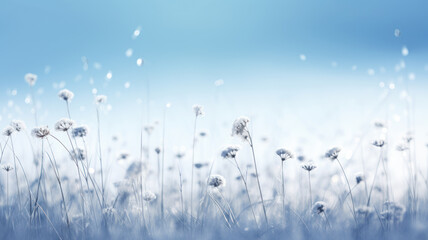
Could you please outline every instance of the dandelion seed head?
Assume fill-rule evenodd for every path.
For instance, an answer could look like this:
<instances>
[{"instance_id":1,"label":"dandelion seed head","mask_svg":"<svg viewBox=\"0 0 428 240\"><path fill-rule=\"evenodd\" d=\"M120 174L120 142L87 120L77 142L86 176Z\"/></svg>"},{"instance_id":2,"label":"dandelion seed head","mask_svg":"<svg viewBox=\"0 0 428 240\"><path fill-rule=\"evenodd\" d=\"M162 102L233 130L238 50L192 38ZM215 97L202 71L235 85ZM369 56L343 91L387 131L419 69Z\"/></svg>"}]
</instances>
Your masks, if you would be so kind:
<instances>
[{"instance_id":1,"label":"dandelion seed head","mask_svg":"<svg viewBox=\"0 0 428 240\"><path fill-rule=\"evenodd\" d=\"M27 73L25 76L25 80L30 86L34 86L37 80L37 75L31 73Z\"/></svg>"},{"instance_id":2,"label":"dandelion seed head","mask_svg":"<svg viewBox=\"0 0 428 240\"><path fill-rule=\"evenodd\" d=\"M13 171L13 167L11 165L7 164L8 165L5 165L2 167L4 171L5 170L7 172L11 171L12 169Z\"/></svg>"},{"instance_id":3,"label":"dandelion seed head","mask_svg":"<svg viewBox=\"0 0 428 240\"><path fill-rule=\"evenodd\" d=\"M305 170L309 172L313 170L317 167L312 161L308 161L310 162L304 163L300 166Z\"/></svg>"},{"instance_id":4,"label":"dandelion seed head","mask_svg":"<svg viewBox=\"0 0 428 240\"><path fill-rule=\"evenodd\" d=\"M124 152L119 153L117 159L120 163L121 162L125 161L129 159L130 155L128 152L122 151Z\"/></svg>"},{"instance_id":5,"label":"dandelion seed head","mask_svg":"<svg viewBox=\"0 0 428 240\"><path fill-rule=\"evenodd\" d=\"M363 172L357 172L355 175L356 183L358 184L365 180L365 176Z\"/></svg>"},{"instance_id":6,"label":"dandelion seed head","mask_svg":"<svg viewBox=\"0 0 428 240\"><path fill-rule=\"evenodd\" d=\"M73 154L75 159L79 161L84 161L86 158L86 153L84 149L78 147L74 150Z\"/></svg>"},{"instance_id":7,"label":"dandelion seed head","mask_svg":"<svg viewBox=\"0 0 428 240\"><path fill-rule=\"evenodd\" d=\"M107 102L107 96L103 95L97 95L96 98L96 103L98 104L102 104Z\"/></svg>"},{"instance_id":8,"label":"dandelion seed head","mask_svg":"<svg viewBox=\"0 0 428 240\"><path fill-rule=\"evenodd\" d=\"M341 150L341 148L339 147L334 147L332 148L325 153L325 157L328 158L332 159L330 160L335 160L337 159L339 154Z\"/></svg>"},{"instance_id":9,"label":"dandelion seed head","mask_svg":"<svg viewBox=\"0 0 428 240\"><path fill-rule=\"evenodd\" d=\"M160 147L156 147L155 150L155 151L158 155L159 153L160 155L161 149Z\"/></svg>"},{"instance_id":10,"label":"dandelion seed head","mask_svg":"<svg viewBox=\"0 0 428 240\"><path fill-rule=\"evenodd\" d=\"M384 146L385 145L385 141L381 139L376 139L378 140L374 140L372 143L373 146L380 147L380 148Z\"/></svg>"},{"instance_id":11,"label":"dandelion seed head","mask_svg":"<svg viewBox=\"0 0 428 240\"><path fill-rule=\"evenodd\" d=\"M372 207L365 206L361 206L361 207L356 208L356 212L357 214L362 216L364 217L369 216L373 214L374 210Z\"/></svg>"},{"instance_id":12,"label":"dandelion seed head","mask_svg":"<svg viewBox=\"0 0 428 240\"><path fill-rule=\"evenodd\" d=\"M276 150L276 154L280 157L282 161L285 161L294 157L293 153L290 151L284 148L280 148Z\"/></svg>"},{"instance_id":13,"label":"dandelion seed head","mask_svg":"<svg viewBox=\"0 0 428 240\"><path fill-rule=\"evenodd\" d=\"M401 152L405 151L409 149L409 146L405 143L401 143L396 146L396 150Z\"/></svg>"},{"instance_id":14,"label":"dandelion seed head","mask_svg":"<svg viewBox=\"0 0 428 240\"><path fill-rule=\"evenodd\" d=\"M63 99L64 101L68 102L72 100L74 96L74 93L68 90L68 89L65 89L61 90L58 94L59 98Z\"/></svg>"},{"instance_id":15,"label":"dandelion seed head","mask_svg":"<svg viewBox=\"0 0 428 240\"><path fill-rule=\"evenodd\" d=\"M314 203L312 207L312 213L315 214L320 214L326 211L326 203L322 201L318 201Z\"/></svg>"},{"instance_id":16,"label":"dandelion seed head","mask_svg":"<svg viewBox=\"0 0 428 240\"><path fill-rule=\"evenodd\" d=\"M156 199L156 195L152 192L150 191L146 191L143 193L143 197L144 201L149 202L150 202Z\"/></svg>"},{"instance_id":17,"label":"dandelion seed head","mask_svg":"<svg viewBox=\"0 0 428 240\"><path fill-rule=\"evenodd\" d=\"M32 133L33 136L39 138L44 138L50 134L50 130L49 130L48 126L38 126L40 127L33 128Z\"/></svg>"},{"instance_id":18,"label":"dandelion seed head","mask_svg":"<svg viewBox=\"0 0 428 240\"><path fill-rule=\"evenodd\" d=\"M15 131L19 132L25 129L26 127L25 123L23 121L19 120L12 120L10 124L10 126L14 128L15 130Z\"/></svg>"},{"instance_id":19,"label":"dandelion seed head","mask_svg":"<svg viewBox=\"0 0 428 240\"><path fill-rule=\"evenodd\" d=\"M77 137L84 137L88 134L88 130L89 131L87 126L85 125L80 125L82 126L75 127L72 131L72 136L76 138Z\"/></svg>"},{"instance_id":20,"label":"dandelion seed head","mask_svg":"<svg viewBox=\"0 0 428 240\"><path fill-rule=\"evenodd\" d=\"M232 145L227 147L221 152L221 157L226 158L235 158L238 151L239 151L240 147L236 145Z\"/></svg>"},{"instance_id":21,"label":"dandelion seed head","mask_svg":"<svg viewBox=\"0 0 428 240\"><path fill-rule=\"evenodd\" d=\"M233 124L232 131L232 136L237 136L242 138L243 141L248 140L249 136L249 134L247 126L250 120L249 119L249 118L243 116L236 119Z\"/></svg>"},{"instance_id":22,"label":"dandelion seed head","mask_svg":"<svg viewBox=\"0 0 428 240\"><path fill-rule=\"evenodd\" d=\"M195 114L196 117L199 116L203 115L203 107L200 105L193 105L193 110Z\"/></svg>"},{"instance_id":23,"label":"dandelion seed head","mask_svg":"<svg viewBox=\"0 0 428 240\"><path fill-rule=\"evenodd\" d=\"M13 127L9 126L7 126L3 131L3 135L8 137L12 135L15 130Z\"/></svg>"},{"instance_id":24,"label":"dandelion seed head","mask_svg":"<svg viewBox=\"0 0 428 240\"><path fill-rule=\"evenodd\" d=\"M71 128L72 128L75 123L73 120L65 118L61 118L55 125L55 130L60 131L66 132L67 131Z\"/></svg>"},{"instance_id":25,"label":"dandelion seed head","mask_svg":"<svg viewBox=\"0 0 428 240\"><path fill-rule=\"evenodd\" d=\"M226 185L226 181L224 177L220 175L212 175L209 177L208 184L208 185L214 188L218 188L225 187Z\"/></svg>"},{"instance_id":26,"label":"dandelion seed head","mask_svg":"<svg viewBox=\"0 0 428 240\"><path fill-rule=\"evenodd\" d=\"M148 125L144 127L144 129L148 135L151 135L154 130L154 126L152 125Z\"/></svg>"}]
</instances>

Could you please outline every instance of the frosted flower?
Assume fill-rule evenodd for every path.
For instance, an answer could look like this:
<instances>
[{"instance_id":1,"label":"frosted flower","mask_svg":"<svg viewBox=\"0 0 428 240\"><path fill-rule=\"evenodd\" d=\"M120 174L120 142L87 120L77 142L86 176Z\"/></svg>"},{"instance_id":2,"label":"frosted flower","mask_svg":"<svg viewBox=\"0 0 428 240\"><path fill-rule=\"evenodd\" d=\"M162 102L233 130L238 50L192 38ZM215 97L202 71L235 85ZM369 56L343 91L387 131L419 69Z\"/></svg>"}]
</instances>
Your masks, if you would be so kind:
<instances>
[{"instance_id":1,"label":"frosted flower","mask_svg":"<svg viewBox=\"0 0 428 240\"><path fill-rule=\"evenodd\" d=\"M8 172L14 169L13 168L13 167L9 165L4 165L3 168L6 172Z\"/></svg>"},{"instance_id":2,"label":"frosted flower","mask_svg":"<svg viewBox=\"0 0 428 240\"><path fill-rule=\"evenodd\" d=\"M307 158L303 155L299 155L298 157L297 155L297 160L301 162L304 162L306 159Z\"/></svg>"},{"instance_id":3,"label":"frosted flower","mask_svg":"<svg viewBox=\"0 0 428 240\"><path fill-rule=\"evenodd\" d=\"M385 143L385 141L381 139L377 139L379 140L375 140L372 142L372 146L373 145L377 147L383 147Z\"/></svg>"},{"instance_id":4,"label":"frosted flower","mask_svg":"<svg viewBox=\"0 0 428 240\"><path fill-rule=\"evenodd\" d=\"M386 208L386 210L382 212L381 213L381 218L385 220L390 221L401 222L403 219L404 215L406 211L405 207L402 205L394 202L388 201L387 200L384 204L384 205Z\"/></svg>"},{"instance_id":5,"label":"frosted flower","mask_svg":"<svg viewBox=\"0 0 428 240\"><path fill-rule=\"evenodd\" d=\"M203 115L203 107L200 105L195 105L193 106L193 110L194 112L196 117L202 115Z\"/></svg>"},{"instance_id":6,"label":"frosted flower","mask_svg":"<svg viewBox=\"0 0 428 240\"><path fill-rule=\"evenodd\" d=\"M124 161L128 160L128 159L130 156L130 154L126 152L122 152L118 155L117 160L120 161Z\"/></svg>"},{"instance_id":7,"label":"frosted flower","mask_svg":"<svg viewBox=\"0 0 428 240\"><path fill-rule=\"evenodd\" d=\"M15 131L19 132L25 129L26 127L24 122L20 120L12 120L10 124L11 127L14 128Z\"/></svg>"},{"instance_id":8,"label":"frosted flower","mask_svg":"<svg viewBox=\"0 0 428 240\"><path fill-rule=\"evenodd\" d=\"M281 159L283 161L293 158L294 156L292 152L284 148L281 148L277 150L276 153Z\"/></svg>"},{"instance_id":9,"label":"frosted flower","mask_svg":"<svg viewBox=\"0 0 428 240\"><path fill-rule=\"evenodd\" d=\"M160 154L161 150L160 147L156 147L155 150L156 153L159 154Z\"/></svg>"},{"instance_id":10,"label":"frosted flower","mask_svg":"<svg viewBox=\"0 0 428 240\"><path fill-rule=\"evenodd\" d=\"M77 148L74 150L74 154L73 154L76 160L82 161L85 160L86 156L86 153L84 149L80 148Z\"/></svg>"},{"instance_id":11,"label":"frosted flower","mask_svg":"<svg viewBox=\"0 0 428 240\"><path fill-rule=\"evenodd\" d=\"M379 120L377 120L374 122L374 126L377 128L384 128L386 125L383 121Z\"/></svg>"},{"instance_id":12,"label":"frosted flower","mask_svg":"<svg viewBox=\"0 0 428 240\"><path fill-rule=\"evenodd\" d=\"M9 126L7 126L3 131L3 135L8 137L12 135L12 134L15 130L13 127Z\"/></svg>"},{"instance_id":13,"label":"frosted flower","mask_svg":"<svg viewBox=\"0 0 428 240\"><path fill-rule=\"evenodd\" d=\"M37 75L31 73L27 73L25 76L25 80L30 86L34 86L37 80Z\"/></svg>"},{"instance_id":14,"label":"frosted flower","mask_svg":"<svg viewBox=\"0 0 428 240\"><path fill-rule=\"evenodd\" d=\"M145 126L144 129L148 135L151 135L152 131L153 133L154 127L155 126L149 125L147 126Z\"/></svg>"},{"instance_id":15,"label":"frosted flower","mask_svg":"<svg viewBox=\"0 0 428 240\"><path fill-rule=\"evenodd\" d=\"M235 135L242 138L243 140L247 140L249 137L249 133L247 127L248 124L250 120L246 117L239 117L234 121L232 129L232 136L236 136Z\"/></svg>"},{"instance_id":16,"label":"frosted flower","mask_svg":"<svg viewBox=\"0 0 428 240\"><path fill-rule=\"evenodd\" d=\"M96 103L98 104L102 104L107 102L107 96L103 95L100 95L96 96Z\"/></svg>"},{"instance_id":17,"label":"frosted flower","mask_svg":"<svg viewBox=\"0 0 428 240\"><path fill-rule=\"evenodd\" d=\"M50 132L48 126L39 126L41 127L37 127L32 130L32 135L35 137L40 138L44 138L50 134Z\"/></svg>"},{"instance_id":18,"label":"frosted flower","mask_svg":"<svg viewBox=\"0 0 428 240\"><path fill-rule=\"evenodd\" d=\"M315 214L320 214L326 211L326 203L322 201L318 201L314 203L312 207L312 212Z\"/></svg>"},{"instance_id":19,"label":"frosted flower","mask_svg":"<svg viewBox=\"0 0 428 240\"><path fill-rule=\"evenodd\" d=\"M355 174L356 183L358 184L365 180L365 176L364 173L360 172L359 172Z\"/></svg>"},{"instance_id":20,"label":"frosted flower","mask_svg":"<svg viewBox=\"0 0 428 240\"><path fill-rule=\"evenodd\" d=\"M413 134L410 132L407 133L402 137L405 142L410 143L413 139Z\"/></svg>"},{"instance_id":21,"label":"frosted flower","mask_svg":"<svg viewBox=\"0 0 428 240\"><path fill-rule=\"evenodd\" d=\"M143 193L143 197L144 201L145 201L149 202L154 200L156 199L156 195L152 192L150 191L146 191Z\"/></svg>"},{"instance_id":22,"label":"frosted flower","mask_svg":"<svg viewBox=\"0 0 428 240\"><path fill-rule=\"evenodd\" d=\"M240 147L236 145L232 145L227 147L221 152L221 157L226 158L235 158L238 151L239 151Z\"/></svg>"},{"instance_id":23,"label":"frosted flower","mask_svg":"<svg viewBox=\"0 0 428 240\"><path fill-rule=\"evenodd\" d=\"M206 166L208 164L200 163L196 163L194 164L195 168L199 169Z\"/></svg>"},{"instance_id":24,"label":"frosted flower","mask_svg":"<svg viewBox=\"0 0 428 240\"><path fill-rule=\"evenodd\" d=\"M408 145L403 143L402 143L398 145L397 144L396 149L398 151L405 151L409 149Z\"/></svg>"},{"instance_id":25,"label":"frosted flower","mask_svg":"<svg viewBox=\"0 0 428 240\"><path fill-rule=\"evenodd\" d=\"M338 157L339 153L341 150L341 148L339 147L333 147L333 148L329 150L325 153L325 157L328 158L330 158L332 160L336 160Z\"/></svg>"},{"instance_id":26,"label":"frosted flower","mask_svg":"<svg viewBox=\"0 0 428 240\"><path fill-rule=\"evenodd\" d=\"M63 99L64 101L68 102L72 100L74 96L74 93L66 89L61 90L58 94L59 98Z\"/></svg>"},{"instance_id":27,"label":"frosted flower","mask_svg":"<svg viewBox=\"0 0 428 240\"><path fill-rule=\"evenodd\" d=\"M66 132L67 131L75 124L73 120L65 118L61 118L55 125L55 130L60 131Z\"/></svg>"},{"instance_id":28,"label":"frosted flower","mask_svg":"<svg viewBox=\"0 0 428 240\"><path fill-rule=\"evenodd\" d=\"M218 188L226 186L226 181L224 177L219 175L211 175L208 181L208 185L214 188Z\"/></svg>"},{"instance_id":29,"label":"frosted flower","mask_svg":"<svg viewBox=\"0 0 428 240\"><path fill-rule=\"evenodd\" d=\"M88 127L84 125L77 127L72 130L72 136L76 138L77 137L85 137L87 135L88 131Z\"/></svg>"},{"instance_id":30,"label":"frosted flower","mask_svg":"<svg viewBox=\"0 0 428 240\"><path fill-rule=\"evenodd\" d=\"M306 163L305 163L300 166L305 170L309 172L316 168L317 166L311 161Z\"/></svg>"}]
</instances>

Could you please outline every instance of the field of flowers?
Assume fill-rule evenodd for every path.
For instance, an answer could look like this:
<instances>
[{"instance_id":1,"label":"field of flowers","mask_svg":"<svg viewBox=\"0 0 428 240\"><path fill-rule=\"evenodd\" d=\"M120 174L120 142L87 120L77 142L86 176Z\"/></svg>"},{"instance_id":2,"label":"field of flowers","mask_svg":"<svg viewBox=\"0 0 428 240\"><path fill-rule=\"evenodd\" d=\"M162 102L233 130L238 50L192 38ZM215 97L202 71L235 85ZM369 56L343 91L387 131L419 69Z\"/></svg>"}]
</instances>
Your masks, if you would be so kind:
<instances>
[{"instance_id":1,"label":"field of flowers","mask_svg":"<svg viewBox=\"0 0 428 240\"><path fill-rule=\"evenodd\" d=\"M58 94L58 101L63 101L65 117L47 125L39 123L36 108L31 111L35 122L29 123L14 119L3 129L1 143L1 239L194 239L379 239L426 238L428 218L426 203L427 171L423 171L423 165L414 148L414 137L410 131L398 139L391 139L388 133L388 121L374 120L363 136L352 146L351 154L344 155L342 147L335 146L318 153L318 159L308 159L300 149L290 149L286 146L258 155L258 145L270 145L269 139L252 130L252 120L243 116L230 123L231 139L239 139L240 145L225 145L211 161L200 160L202 141L209 141L210 135L206 130L199 129L198 123L204 120L205 109L200 105L189 106L188 114L193 114L194 122L190 150L176 148L173 155L165 155L165 138L173 138L166 129L170 104L164 106L162 121L136 129L140 132L139 151L130 153L125 151L112 152L111 147L102 145L104 115L100 114L107 104L107 96L93 94L97 119L95 129L89 129L87 125L77 124L70 109L73 99L80 95L63 88ZM31 90L37 83L37 76L30 73L24 76ZM118 162L126 174L114 180L110 173L118 170ZM150 139L154 131L160 132L161 139ZM391 166L400 168L401 175L396 175ZM400 164L391 162L392 156L399 159ZM159 146L151 146L149 141L158 142ZM96 141L86 141L90 134Z\"/></svg>"}]
</instances>

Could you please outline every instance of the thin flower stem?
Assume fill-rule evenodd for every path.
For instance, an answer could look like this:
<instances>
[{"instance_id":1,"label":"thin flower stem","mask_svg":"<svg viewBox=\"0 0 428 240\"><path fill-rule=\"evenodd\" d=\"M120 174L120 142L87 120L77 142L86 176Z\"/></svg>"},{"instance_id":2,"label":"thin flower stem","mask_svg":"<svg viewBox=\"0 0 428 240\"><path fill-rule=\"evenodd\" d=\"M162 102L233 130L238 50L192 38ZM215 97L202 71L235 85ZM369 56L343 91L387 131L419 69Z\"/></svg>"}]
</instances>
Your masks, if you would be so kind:
<instances>
[{"instance_id":1,"label":"thin flower stem","mask_svg":"<svg viewBox=\"0 0 428 240\"><path fill-rule=\"evenodd\" d=\"M104 185L103 167L102 154L101 140L100 125L100 120L99 107L96 107L97 119L97 133L98 137L99 155L100 166L101 180L101 189L102 203L103 209L105 206L105 197L104 190L105 192Z\"/></svg>"},{"instance_id":2,"label":"thin flower stem","mask_svg":"<svg viewBox=\"0 0 428 240\"><path fill-rule=\"evenodd\" d=\"M250 134L248 130L247 132L248 132L249 143L252 151L253 160L256 174L256 177L258 185L260 195L262 203L263 210L266 223L266 227L268 227L268 221L265 204L264 203L263 195L262 193L261 186L260 182L259 177L255 155L253 142Z\"/></svg>"},{"instance_id":3,"label":"thin flower stem","mask_svg":"<svg viewBox=\"0 0 428 240\"><path fill-rule=\"evenodd\" d=\"M253 216L256 224L258 228L259 228L257 220L254 209L249 193L249 192L246 180L244 177L242 172L237 162L236 157L233 157L234 161L239 172L243 183L244 184L247 195Z\"/></svg>"},{"instance_id":4,"label":"thin flower stem","mask_svg":"<svg viewBox=\"0 0 428 240\"><path fill-rule=\"evenodd\" d=\"M283 214L284 218L283 219L285 224L286 213L285 204L285 188L284 171L284 161L281 161L281 174L282 190L282 202Z\"/></svg>"},{"instance_id":5,"label":"thin flower stem","mask_svg":"<svg viewBox=\"0 0 428 240\"><path fill-rule=\"evenodd\" d=\"M195 152L196 134L197 119L197 115L196 115L194 123L193 141L192 148L192 157L191 176L191 184L190 209L190 216L191 230L193 227L193 194L194 176L194 166ZM193 231L192 232L193 234Z\"/></svg>"},{"instance_id":6,"label":"thin flower stem","mask_svg":"<svg viewBox=\"0 0 428 240\"><path fill-rule=\"evenodd\" d=\"M351 189L349 181L343 167L338 158L336 158L337 162L338 162L343 173L348 186L349 191L351 198L353 212L353 216L356 223L357 225L358 223L358 222L356 218L355 212L354 197L353 199L352 189Z\"/></svg>"}]
</instances>

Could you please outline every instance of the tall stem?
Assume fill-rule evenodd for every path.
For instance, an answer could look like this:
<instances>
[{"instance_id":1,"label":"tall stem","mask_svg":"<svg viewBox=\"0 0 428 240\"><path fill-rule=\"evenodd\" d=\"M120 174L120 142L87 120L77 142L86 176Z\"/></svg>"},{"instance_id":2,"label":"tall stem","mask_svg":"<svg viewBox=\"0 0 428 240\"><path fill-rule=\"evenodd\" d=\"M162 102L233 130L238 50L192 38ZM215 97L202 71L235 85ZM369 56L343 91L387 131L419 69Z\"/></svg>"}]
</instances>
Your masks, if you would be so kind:
<instances>
[{"instance_id":1,"label":"tall stem","mask_svg":"<svg viewBox=\"0 0 428 240\"><path fill-rule=\"evenodd\" d=\"M103 168L102 153L101 141L100 128L100 122L99 109L97 106L96 110L97 114L97 127L98 137L99 155L100 166L101 180L101 189L102 201L102 205L103 209L105 207L105 203L104 192L105 191L104 186Z\"/></svg>"},{"instance_id":2,"label":"tall stem","mask_svg":"<svg viewBox=\"0 0 428 240\"><path fill-rule=\"evenodd\" d=\"M257 164L255 156L254 147L252 139L250 134L248 130L248 136L249 142L252 152L253 159L255 170L257 182L262 204L264 215L267 227L268 227L268 220L265 206L262 192L261 188L261 184L260 183L258 171Z\"/></svg>"},{"instance_id":3,"label":"tall stem","mask_svg":"<svg viewBox=\"0 0 428 240\"><path fill-rule=\"evenodd\" d=\"M311 184L311 180L310 171L308 171L309 188L310 200L309 209L311 208L312 204L312 197Z\"/></svg>"},{"instance_id":4,"label":"tall stem","mask_svg":"<svg viewBox=\"0 0 428 240\"><path fill-rule=\"evenodd\" d=\"M353 209L353 216L356 223L358 224L355 213L355 208L353 196L351 187L350 186L349 181L343 167L338 158L336 158L337 162L338 162L341 169L343 173L348 186L349 191L351 198L352 205Z\"/></svg>"},{"instance_id":5,"label":"tall stem","mask_svg":"<svg viewBox=\"0 0 428 240\"><path fill-rule=\"evenodd\" d=\"M281 161L281 173L282 189L282 204L284 219L285 220L286 213L285 206L285 188L284 171L284 161Z\"/></svg>"},{"instance_id":6,"label":"tall stem","mask_svg":"<svg viewBox=\"0 0 428 240\"><path fill-rule=\"evenodd\" d=\"M192 150L192 157L191 176L191 192L190 207L190 211L191 229L193 226L193 194L194 176L194 164L195 152L196 134L197 115L196 115L194 123L193 141Z\"/></svg>"},{"instance_id":7,"label":"tall stem","mask_svg":"<svg viewBox=\"0 0 428 240\"><path fill-rule=\"evenodd\" d=\"M246 180L244 177L242 172L239 166L235 157L233 157L234 160L237 168L240 174L243 184L244 184L247 195L252 212L256 225L258 226L258 224L254 209L249 193L249 192Z\"/></svg>"},{"instance_id":8,"label":"tall stem","mask_svg":"<svg viewBox=\"0 0 428 240\"><path fill-rule=\"evenodd\" d=\"M19 181L17 171L16 157L14 149L13 141L12 136L9 136L11 141L11 145L14 159L14 166L16 182L17 187L18 199L18 206L20 210L21 208L21 197L19 185Z\"/></svg>"}]
</instances>

